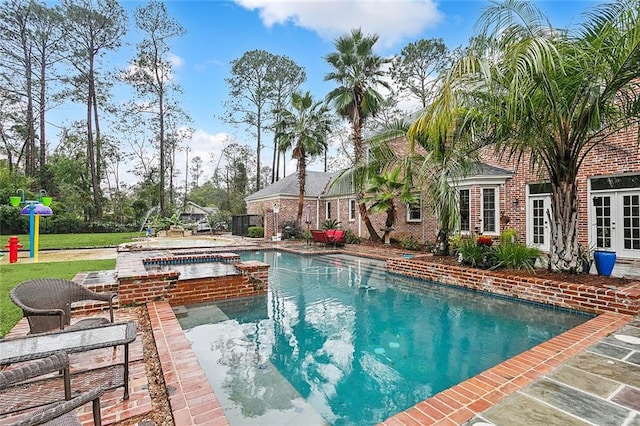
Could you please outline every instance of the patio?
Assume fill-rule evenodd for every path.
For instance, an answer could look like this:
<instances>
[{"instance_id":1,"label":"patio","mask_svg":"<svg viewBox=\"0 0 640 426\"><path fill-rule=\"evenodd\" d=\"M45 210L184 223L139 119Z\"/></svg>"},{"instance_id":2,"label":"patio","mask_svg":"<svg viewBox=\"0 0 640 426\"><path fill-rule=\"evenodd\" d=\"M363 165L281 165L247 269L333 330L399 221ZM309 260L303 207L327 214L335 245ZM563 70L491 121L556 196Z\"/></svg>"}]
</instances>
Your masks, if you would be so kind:
<instances>
[{"instance_id":1,"label":"patio","mask_svg":"<svg viewBox=\"0 0 640 426\"><path fill-rule=\"evenodd\" d=\"M605 414L617 424L640 424L640 344L634 339L619 340L611 335L616 334L640 338L640 319L618 313L606 313L431 398L385 421L385 425L454 424L573 424L600 424L601 416ZM171 307L166 301L155 301L136 308L121 308L116 311L116 321L136 320L138 324L138 336L130 346L131 398L123 402L121 389L109 390L101 400L103 424L144 425L189 425L196 424L219 425L228 423L179 325ZM103 365L115 362L121 354L106 350L98 350L90 353L71 355L71 365L75 368ZM404 252L392 250L382 254L379 249L347 246L347 252L372 256L401 258ZM328 253L334 249L278 242L277 247L285 250ZM113 278L113 274L76 276L76 281L104 285ZM118 252L118 265L130 265L131 257L139 258L144 252ZM91 424L91 404L81 408L82 424ZM23 318L9 335L24 335L28 329ZM7 423L7 419L0 419L0 425ZM228 246L224 252L233 251ZM629 273L637 271L632 266Z\"/></svg>"}]
</instances>

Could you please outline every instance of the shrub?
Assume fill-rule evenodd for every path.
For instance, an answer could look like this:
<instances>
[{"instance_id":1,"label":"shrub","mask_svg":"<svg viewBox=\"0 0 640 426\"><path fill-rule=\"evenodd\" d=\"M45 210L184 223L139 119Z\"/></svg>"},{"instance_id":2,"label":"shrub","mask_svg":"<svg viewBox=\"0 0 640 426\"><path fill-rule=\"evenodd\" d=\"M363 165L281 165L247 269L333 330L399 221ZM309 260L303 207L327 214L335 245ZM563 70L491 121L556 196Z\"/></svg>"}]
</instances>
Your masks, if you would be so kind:
<instances>
[{"instance_id":1,"label":"shrub","mask_svg":"<svg viewBox=\"0 0 640 426\"><path fill-rule=\"evenodd\" d=\"M535 262L541 253L539 249L535 247L529 247L520 243L502 243L492 248L493 253L494 269L503 267L505 268L524 269L532 271L534 268Z\"/></svg>"},{"instance_id":2,"label":"shrub","mask_svg":"<svg viewBox=\"0 0 640 426\"><path fill-rule=\"evenodd\" d=\"M357 237L355 233L350 229L347 229L346 232L345 236L345 240L347 244L360 244L361 242L361 238Z\"/></svg>"},{"instance_id":3,"label":"shrub","mask_svg":"<svg viewBox=\"0 0 640 426\"><path fill-rule=\"evenodd\" d=\"M462 263L473 267L486 268L491 266L491 247L485 243L479 245L480 238L476 240L472 238L462 238L459 245L458 250L459 255L461 258Z\"/></svg>"},{"instance_id":4,"label":"shrub","mask_svg":"<svg viewBox=\"0 0 640 426\"><path fill-rule=\"evenodd\" d=\"M247 236L250 238L264 238L264 228L259 226L255 226L253 227L249 227L248 230Z\"/></svg>"},{"instance_id":5,"label":"shrub","mask_svg":"<svg viewBox=\"0 0 640 426\"><path fill-rule=\"evenodd\" d=\"M334 219L326 219L322 224L322 228L323 230L336 229L339 227L340 223L338 220Z\"/></svg>"},{"instance_id":6,"label":"shrub","mask_svg":"<svg viewBox=\"0 0 640 426\"><path fill-rule=\"evenodd\" d=\"M401 241L401 246L405 249L415 251L420 250L422 244L418 241L412 236Z\"/></svg>"},{"instance_id":7,"label":"shrub","mask_svg":"<svg viewBox=\"0 0 640 426\"><path fill-rule=\"evenodd\" d=\"M519 238L518 235L518 231L514 228L508 228L504 229L500 237L500 242L501 244L506 243L514 243L518 242Z\"/></svg>"}]
</instances>

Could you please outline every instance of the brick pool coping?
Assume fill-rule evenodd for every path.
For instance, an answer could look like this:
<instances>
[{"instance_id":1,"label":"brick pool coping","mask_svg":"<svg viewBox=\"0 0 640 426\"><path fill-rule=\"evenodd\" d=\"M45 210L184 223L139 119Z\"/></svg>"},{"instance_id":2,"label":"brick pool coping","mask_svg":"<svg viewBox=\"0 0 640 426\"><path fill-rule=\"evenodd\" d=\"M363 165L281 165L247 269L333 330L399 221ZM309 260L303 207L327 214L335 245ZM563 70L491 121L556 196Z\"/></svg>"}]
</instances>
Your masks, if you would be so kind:
<instances>
[{"instance_id":1,"label":"brick pool coping","mask_svg":"<svg viewBox=\"0 0 640 426\"><path fill-rule=\"evenodd\" d=\"M604 313L535 347L497 365L404 411L397 414L380 424L387 426L408 425L459 425L470 419L544 375L632 320L633 316L614 313ZM175 422L177 426L188 425L227 425L228 421L168 302L160 301L147 304L148 311Z\"/></svg>"}]
</instances>

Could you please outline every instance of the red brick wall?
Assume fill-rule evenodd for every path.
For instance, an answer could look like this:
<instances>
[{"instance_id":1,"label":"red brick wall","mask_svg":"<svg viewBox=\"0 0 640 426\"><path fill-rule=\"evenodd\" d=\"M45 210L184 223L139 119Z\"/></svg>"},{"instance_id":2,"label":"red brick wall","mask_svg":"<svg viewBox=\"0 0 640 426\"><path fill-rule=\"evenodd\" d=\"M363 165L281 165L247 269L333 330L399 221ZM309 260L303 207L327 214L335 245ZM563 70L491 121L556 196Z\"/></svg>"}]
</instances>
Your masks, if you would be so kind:
<instances>
[{"instance_id":1,"label":"red brick wall","mask_svg":"<svg viewBox=\"0 0 640 426\"><path fill-rule=\"evenodd\" d=\"M177 305L260 295L266 294L268 287L268 265L258 262L242 262L235 265L240 274L220 277L211 277L182 280L178 280L179 273L173 272L167 272L135 277L129 277L119 280L118 292L120 305L140 304L160 300L166 300L173 305Z\"/></svg>"},{"instance_id":2,"label":"red brick wall","mask_svg":"<svg viewBox=\"0 0 640 426\"><path fill-rule=\"evenodd\" d=\"M640 289L619 290L568 283L557 282L536 278L527 278L508 275L504 273L447 265L443 265L411 259L398 259L387 259L387 271L403 275L471 289L478 290L511 297L597 314L608 312L615 312L623 314L636 315L640 314ZM418 280L415 285L420 285Z\"/></svg>"}]
</instances>

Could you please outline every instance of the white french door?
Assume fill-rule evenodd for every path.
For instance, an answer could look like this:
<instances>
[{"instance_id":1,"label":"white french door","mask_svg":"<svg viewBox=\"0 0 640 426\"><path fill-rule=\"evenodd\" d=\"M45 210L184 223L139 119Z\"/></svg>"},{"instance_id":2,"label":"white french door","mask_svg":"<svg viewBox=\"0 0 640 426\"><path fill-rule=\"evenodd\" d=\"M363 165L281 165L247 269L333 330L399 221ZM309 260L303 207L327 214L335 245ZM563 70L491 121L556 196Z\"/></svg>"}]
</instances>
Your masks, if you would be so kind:
<instances>
[{"instance_id":1,"label":"white french door","mask_svg":"<svg viewBox=\"0 0 640 426\"><path fill-rule=\"evenodd\" d=\"M633 258L640 258L640 191L616 191L591 194L591 230L590 241L598 249L617 251L618 257Z\"/></svg>"},{"instance_id":2,"label":"white french door","mask_svg":"<svg viewBox=\"0 0 640 426\"><path fill-rule=\"evenodd\" d=\"M550 245L550 237L549 214L551 198L550 195L537 195L528 197L527 214L527 244L538 248L543 251L548 252Z\"/></svg>"}]
</instances>

